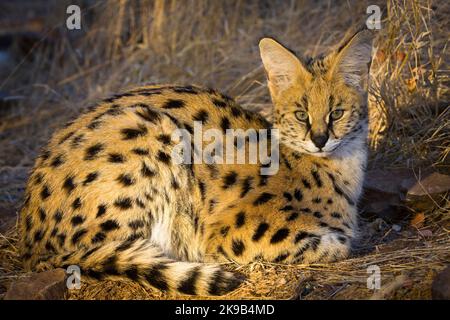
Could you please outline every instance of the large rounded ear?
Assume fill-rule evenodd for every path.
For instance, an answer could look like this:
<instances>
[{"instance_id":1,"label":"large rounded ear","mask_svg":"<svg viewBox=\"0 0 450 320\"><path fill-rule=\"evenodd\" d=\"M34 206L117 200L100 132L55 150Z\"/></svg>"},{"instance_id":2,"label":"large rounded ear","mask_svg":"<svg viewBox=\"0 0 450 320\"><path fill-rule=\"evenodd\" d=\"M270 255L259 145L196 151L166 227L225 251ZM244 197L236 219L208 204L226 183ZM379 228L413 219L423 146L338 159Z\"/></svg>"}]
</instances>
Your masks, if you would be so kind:
<instances>
[{"instance_id":1,"label":"large rounded ear","mask_svg":"<svg viewBox=\"0 0 450 320\"><path fill-rule=\"evenodd\" d=\"M363 30L358 32L351 37L335 52L331 62L331 71L332 75L341 76L348 85L360 90L366 90L369 70L371 62L372 44L373 37L371 31L367 30Z\"/></svg>"},{"instance_id":2,"label":"large rounded ear","mask_svg":"<svg viewBox=\"0 0 450 320\"><path fill-rule=\"evenodd\" d=\"M301 83L311 77L311 75L297 58L294 54L273 39L267 38L263 38L259 44L261 58L268 78L268 84L272 97L276 97L282 92L296 84Z\"/></svg>"}]
</instances>

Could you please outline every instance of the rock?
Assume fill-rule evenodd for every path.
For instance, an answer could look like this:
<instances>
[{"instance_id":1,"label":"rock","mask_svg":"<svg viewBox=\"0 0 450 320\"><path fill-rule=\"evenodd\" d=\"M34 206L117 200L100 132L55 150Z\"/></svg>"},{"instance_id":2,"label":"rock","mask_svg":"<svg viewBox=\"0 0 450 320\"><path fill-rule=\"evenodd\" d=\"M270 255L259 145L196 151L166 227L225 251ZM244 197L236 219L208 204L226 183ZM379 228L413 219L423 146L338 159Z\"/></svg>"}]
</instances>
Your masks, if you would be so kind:
<instances>
[{"instance_id":1,"label":"rock","mask_svg":"<svg viewBox=\"0 0 450 320\"><path fill-rule=\"evenodd\" d=\"M66 274L64 269L55 269L47 271L33 274L29 277L20 279L12 283L9 288L4 297L4 300L63 300L67 289L65 281Z\"/></svg>"},{"instance_id":2,"label":"rock","mask_svg":"<svg viewBox=\"0 0 450 320\"><path fill-rule=\"evenodd\" d=\"M445 175L429 170L424 170L398 169L388 170L376 169L368 172L364 184L364 193L361 204L361 209L366 215L379 217L391 222L401 221L412 213L408 208L413 208L417 211L423 211L440 204L445 201L442 195L450 191L450 176Z\"/></svg>"},{"instance_id":3,"label":"rock","mask_svg":"<svg viewBox=\"0 0 450 320\"><path fill-rule=\"evenodd\" d=\"M419 210L425 210L436 203L441 205L445 200L441 195L450 191L450 176L438 173L437 171L426 175L421 176L419 181L414 178L404 180L401 186L402 191L405 193L405 199L408 204Z\"/></svg>"},{"instance_id":4,"label":"rock","mask_svg":"<svg viewBox=\"0 0 450 320\"><path fill-rule=\"evenodd\" d=\"M450 265L449 265L434 278L432 285L432 299L435 300L450 300Z\"/></svg>"},{"instance_id":5,"label":"rock","mask_svg":"<svg viewBox=\"0 0 450 320\"><path fill-rule=\"evenodd\" d=\"M400 232L401 230L401 226L397 224L393 224L392 227L393 230L397 232Z\"/></svg>"}]
</instances>

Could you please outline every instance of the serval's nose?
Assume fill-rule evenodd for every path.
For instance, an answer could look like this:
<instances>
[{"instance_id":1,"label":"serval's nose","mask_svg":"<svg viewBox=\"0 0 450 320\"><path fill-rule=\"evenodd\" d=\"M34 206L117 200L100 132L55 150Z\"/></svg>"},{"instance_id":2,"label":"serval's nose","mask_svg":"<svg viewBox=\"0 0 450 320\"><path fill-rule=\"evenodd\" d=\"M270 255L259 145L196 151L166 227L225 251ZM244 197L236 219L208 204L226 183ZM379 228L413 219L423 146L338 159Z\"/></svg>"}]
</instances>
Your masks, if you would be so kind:
<instances>
[{"instance_id":1,"label":"serval's nose","mask_svg":"<svg viewBox=\"0 0 450 320\"><path fill-rule=\"evenodd\" d=\"M311 139L314 144L317 148L322 149L325 145L329 138L328 133L323 133L319 134L313 134L311 135Z\"/></svg>"}]
</instances>

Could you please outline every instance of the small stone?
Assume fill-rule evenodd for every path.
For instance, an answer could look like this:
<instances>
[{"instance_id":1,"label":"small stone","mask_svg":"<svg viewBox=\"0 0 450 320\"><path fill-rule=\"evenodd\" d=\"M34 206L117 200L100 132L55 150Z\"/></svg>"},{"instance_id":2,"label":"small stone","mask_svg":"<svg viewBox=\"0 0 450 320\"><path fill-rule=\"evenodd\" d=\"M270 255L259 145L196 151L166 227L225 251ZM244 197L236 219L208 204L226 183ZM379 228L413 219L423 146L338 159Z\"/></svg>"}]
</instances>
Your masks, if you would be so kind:
<instances>
[{"instance_id":1,"label":"small stone","mask_svg":"<svg viewBox=\"0 0 450 320\"><path fill-rule=\"evenodd\" d=\"M435 300L450 300L450 265L449 265L434 278L432 285L432 299Z\"/></svg>"},{"instance_id":2,"label":"small stone","mask_svg":"<svg viewBox=\"0 0 450 320\"><path fill-rule=\"evenodd\" d=\"M67 289L65 281L66 274L64 269L55 269L39 273L35 273L28 277L20 279L12 283L9 288L4 297L4 300L63 300Z\"/></svg>"},{"instance_id":3,"label":"small stone","mask_svg":"<svg viewBox=\"0 0 450 320\"><path fill-rule=\"evenodd\" d=\"M393 230L397 232L400 232L402 228L401 227L400 225L394 224L393 223L392 228Z\"/></svg>"}]
</instances>

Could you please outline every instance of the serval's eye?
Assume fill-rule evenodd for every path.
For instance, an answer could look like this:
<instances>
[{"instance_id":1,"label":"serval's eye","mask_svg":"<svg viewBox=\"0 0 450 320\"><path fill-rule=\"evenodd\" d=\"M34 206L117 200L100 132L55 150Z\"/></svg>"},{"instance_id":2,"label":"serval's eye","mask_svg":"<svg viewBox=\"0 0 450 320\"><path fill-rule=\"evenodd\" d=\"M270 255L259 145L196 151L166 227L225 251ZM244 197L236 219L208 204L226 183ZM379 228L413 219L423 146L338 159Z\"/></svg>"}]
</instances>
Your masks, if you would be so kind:
<instances>
[{"instance_id":1,"label":"serval's eye","mask_svg":"<svg viewBox=\"0 0 450 320\"><path fill-rule=\"evenodd\" d=\"M306 122L307 121L309 117L307 112L303 111L297 111L295 112L295 116L299 121L304 122Z\"/></svg>"},{"instance_id":2,"label":"serval's eye","mask_svg":"<svg viewBox=\"0 0 450 320\"><path fill-rule=\"evenodd\" d=\"M337 110L335 110L331 112L330 116L331 120L338 120L343 117L344 111L339 109Z\"/></svg>"}]
</instances>

